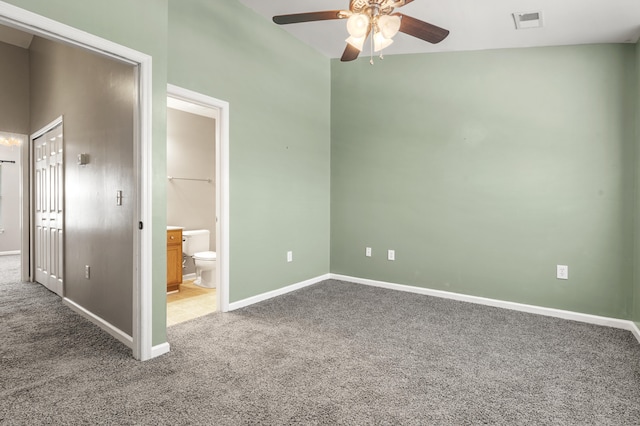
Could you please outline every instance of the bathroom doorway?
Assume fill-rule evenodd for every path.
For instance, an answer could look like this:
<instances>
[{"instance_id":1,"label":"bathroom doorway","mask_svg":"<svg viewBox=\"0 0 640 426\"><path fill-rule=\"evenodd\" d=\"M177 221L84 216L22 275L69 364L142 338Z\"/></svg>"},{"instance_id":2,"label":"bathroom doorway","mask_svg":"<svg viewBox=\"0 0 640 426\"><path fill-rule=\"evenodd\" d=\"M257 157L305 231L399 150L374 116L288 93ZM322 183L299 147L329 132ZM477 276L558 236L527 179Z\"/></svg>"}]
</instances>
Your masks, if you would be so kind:
<instances>
[{"instance_id":1,"label":"bathroom doorway","mask_svg":"<svg viewBox=\"0 0 640 426\"><path fill-rule=\"evenodd\" d=\"M226 311L228 304L225 240L229 230L225 220L225 192L222 184L226 181L228 134L225 130L228 122L228 105L223 102L173 86L169 85L167 103L167 220L168 244L178 235L186 242L180 247L167 246L167 327L218 311ZM193 251L195 239L198 239L197 248ZM181 273L172 272L176 268L181 269ZM176 275L183 277L176 283Z\"/></svg>"}]
</instances>

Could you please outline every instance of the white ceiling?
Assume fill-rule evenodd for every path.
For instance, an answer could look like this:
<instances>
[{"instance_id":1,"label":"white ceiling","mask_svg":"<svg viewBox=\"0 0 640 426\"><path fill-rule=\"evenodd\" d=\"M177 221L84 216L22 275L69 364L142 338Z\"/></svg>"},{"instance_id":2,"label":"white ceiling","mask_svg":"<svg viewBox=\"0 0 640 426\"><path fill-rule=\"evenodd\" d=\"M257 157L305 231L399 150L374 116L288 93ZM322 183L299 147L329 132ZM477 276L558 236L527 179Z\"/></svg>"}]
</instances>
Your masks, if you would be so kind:
<instances>
[{"instance_id":1,"label":"white ceiling","mask_svg":"<svg viewBox=\"0 0 640 426\"><path fill-rule=\"evenodd\" d=\"M395 54L474 50L601 43L636 43L640 35L640 0L416 0L396 11L450 30L450 35L441 43L434 45L401 33L395 37L395 43L383 51L386 55ZM339 58L344 50L347 33L345 20L336 20L283 25L284 29L330 58ZM239 0L269 20L275 15L327 10L348 9L349 0ZM542 12L544 28L516 30L512 13Z\"/></svg>"}]
</instances>

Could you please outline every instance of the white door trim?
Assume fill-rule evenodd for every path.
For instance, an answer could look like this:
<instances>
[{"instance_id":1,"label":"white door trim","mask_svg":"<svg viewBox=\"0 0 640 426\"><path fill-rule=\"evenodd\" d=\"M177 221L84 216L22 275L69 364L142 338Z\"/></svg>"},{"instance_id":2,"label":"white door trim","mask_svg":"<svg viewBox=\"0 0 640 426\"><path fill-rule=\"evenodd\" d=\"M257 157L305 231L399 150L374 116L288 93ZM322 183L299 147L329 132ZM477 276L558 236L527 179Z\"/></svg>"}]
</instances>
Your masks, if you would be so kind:
<instances>
[{"instance_id":1,"label":"white door trim","mask_svg":"<svg viewBox=\"0 0 640 426\"><path fill-rule=\"evenodd\" d=\"M216 125L216 215L216 239L217 261L216 275L217 281L217 304L219 312L227 312L229 308L229 203L229 103L212 97L170 84L167 85L167 96L204 107L218 110L218 119Z\"/></svg>"},{"instance_id":2,"label":"white door trim","mask_svg":"<svg viewBox=\"0 0 640 426\"><path fill-rule=\"evenodd\" d=\"M30 142L31 142L35 139L39 138L53 128L61 124L63 124L63 116L59 116L59 117L55 119L34 133L30 135Z\"/></svg>"},{"instance_id":3,"label":"white door trim","mask_svg":"<svg viewBox=\"0 0 640 426\"><path fill-rule=\"evenodd\" d=\"M21 195L20 212L21 248L20 252L21 260L21 281L31 281L30 256L30 236L31 234L29 230L31 225L29 206L31 194L30 193L30 180L29 176L30 170L30 136L25 134L21 148L21 167L19 183L19 190Z\"/></svg>"},{"instance_id":4,"label":"white door trim","mask_svg":"<svg viewBox=\"0 0 640 426\"><path fill-rule=\"evenodd\" d=\"M141 360L146 360L159 353L152 349L152 179L152 58L148 55L42 16L0 1L0 23L15 28L56 41L76 46L136 66L138 71L138 88L139 98L134 143L135 163L138 192L138 203L137 210L138 220L144 224L144 229L136 233L134 245L133 327L132 348L134 357Z\"/></svg>"}]
</instances>

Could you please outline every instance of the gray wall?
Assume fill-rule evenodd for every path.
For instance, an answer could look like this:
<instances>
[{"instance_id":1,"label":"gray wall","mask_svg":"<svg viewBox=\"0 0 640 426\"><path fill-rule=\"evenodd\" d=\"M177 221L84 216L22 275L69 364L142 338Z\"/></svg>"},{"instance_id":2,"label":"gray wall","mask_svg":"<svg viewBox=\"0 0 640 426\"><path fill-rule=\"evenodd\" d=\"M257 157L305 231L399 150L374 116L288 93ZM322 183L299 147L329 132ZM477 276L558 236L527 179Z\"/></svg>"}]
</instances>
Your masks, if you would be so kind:
<instances>
[{"instance_id":1,"label":"gray wall","mask_svg":"<svg viewBox=\"0 0 640 426\"><path fill-rule=\"evenodd\" d=\"M65 170L65 231L65 296L128 334L132 332L133 244L135 201L134 194L133 153L134 71L133 67L75 48L35 37L31 47L31 130L36 131L63 114L66 163ZM78 167L75 160L79 153L89 153L90 164ZM124 206L116 206L116 190L124 190ZM84 279L84 265L91 266L91 280Z\"/></svg>"},{"instance_id":2,"label":"gray wall","mask_svg":"<svg viewBox=\"0 0 640 426\"><path fill-rule=\"evenodd\" d=\"M29 134L29 54L28 50L17 47L0 42L0 56L3 64L0 68L0 132ZM17 161L15 164L5 164L1 166L2 172L2 207L0 228L5 230L0 234L0 252L20 250L21 245L19 207L20 197L19 193L20 171L20 147L0 147L0 159Z\"/></svg>"},{"instance_id":3,"label":"gray wall","mask_svg":"<svg viewBox=\"0 0 640 426\"><path fill-rule=\"evenodd\" d=\"M2 66L0 66L0 131L7 132L25 134L29 134L29 54L28 50L17 47L0 42L0 58L2 58Z\"/></svg>"},{"instance_id":4,"label":"gray wall","mask_svg":"<svg viewBox=\"0 0 640 426\"><path fill-rule=\"evenodd\" d=\"M174 109L169 108L167 112L167 170L168 176L203 179L211 178L212 182L177 180L169 181L167 185L167 223L171 225L182 226L186 229L208 229L210 233L210 250L215 251L216 247L215 228L215 145L216 141L215 136L216 123L214 119ZM186 263L190 266L184 273L195 272L191 261Z\"/></svg>"}]
</instances>

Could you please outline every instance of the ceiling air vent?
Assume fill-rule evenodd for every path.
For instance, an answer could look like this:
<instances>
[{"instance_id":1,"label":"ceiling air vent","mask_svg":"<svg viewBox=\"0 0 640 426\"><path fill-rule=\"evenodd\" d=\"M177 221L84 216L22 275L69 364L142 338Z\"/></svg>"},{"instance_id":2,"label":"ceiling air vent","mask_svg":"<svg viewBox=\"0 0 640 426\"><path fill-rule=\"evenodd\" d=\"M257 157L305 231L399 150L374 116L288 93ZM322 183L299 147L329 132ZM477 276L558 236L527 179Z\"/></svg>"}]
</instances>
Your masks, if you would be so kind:
<instances>
[{"instance_id":1,"label":"ceiling air vent","mask_svg":"<svg viewBox=\"0 0 640 426\"><path fill-rule=\"evenodd\" d=\"M523 13L514 13L513 15L516 27L516 29L520 29L539 28L543 26L542 21L542 12L525 12Z\"/></svg>"}]
</instances>

